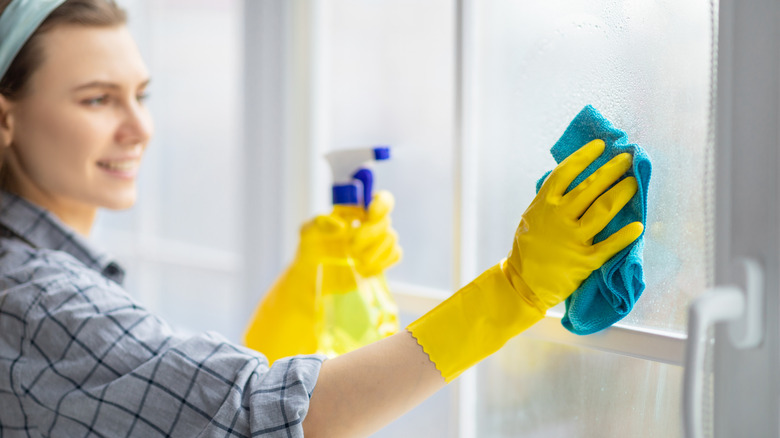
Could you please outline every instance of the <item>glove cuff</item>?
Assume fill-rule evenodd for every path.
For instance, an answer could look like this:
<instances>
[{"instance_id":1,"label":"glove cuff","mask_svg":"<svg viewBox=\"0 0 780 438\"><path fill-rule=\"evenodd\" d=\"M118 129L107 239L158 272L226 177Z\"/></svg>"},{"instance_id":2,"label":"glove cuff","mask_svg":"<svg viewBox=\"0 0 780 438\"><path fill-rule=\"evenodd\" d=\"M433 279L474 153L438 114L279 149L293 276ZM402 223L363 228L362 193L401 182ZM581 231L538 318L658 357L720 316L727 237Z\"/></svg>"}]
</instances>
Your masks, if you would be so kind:
<instances>
[{"instance_id":1,"label":"glove cuff","mask_svg":"<svg viewBox=\"0 0 780 438\"><path fill-rule=\"evenodd\" d=\"M409 325L407 329L415 338L448 383L470 367L499 349L511 338L530 327L544 317L544 312L516 291L501 268L501 264L497 264L426 314Z\"/></svg>"}]
</instances>

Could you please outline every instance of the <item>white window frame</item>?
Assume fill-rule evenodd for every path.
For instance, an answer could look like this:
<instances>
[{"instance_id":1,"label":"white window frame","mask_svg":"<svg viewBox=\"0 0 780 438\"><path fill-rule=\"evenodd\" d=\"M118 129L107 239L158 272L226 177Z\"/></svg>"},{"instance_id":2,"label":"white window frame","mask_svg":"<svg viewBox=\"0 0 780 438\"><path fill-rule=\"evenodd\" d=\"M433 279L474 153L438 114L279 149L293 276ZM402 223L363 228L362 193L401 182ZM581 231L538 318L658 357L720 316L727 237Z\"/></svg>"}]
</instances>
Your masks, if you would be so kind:
<instances>
[{"instance_id":1,"label":"white window frame","mask_svg":"<svg viewBox=\"0 0 780 438\"><path fill-rule=\"evenodd\" d=\"M748 436L753 437L780 437L780 289L780 174L780 122L780 3L771 0L743 2L732 0L720 0L719 29L716 150L715 285L728 285L731 281L729 268L737 257L749 257L759 261L764 267L764 321L762 341L757 348L739 349L732 345L726 326L716 327L714 355L714 437Z\"/></svg>"}]
</instances>

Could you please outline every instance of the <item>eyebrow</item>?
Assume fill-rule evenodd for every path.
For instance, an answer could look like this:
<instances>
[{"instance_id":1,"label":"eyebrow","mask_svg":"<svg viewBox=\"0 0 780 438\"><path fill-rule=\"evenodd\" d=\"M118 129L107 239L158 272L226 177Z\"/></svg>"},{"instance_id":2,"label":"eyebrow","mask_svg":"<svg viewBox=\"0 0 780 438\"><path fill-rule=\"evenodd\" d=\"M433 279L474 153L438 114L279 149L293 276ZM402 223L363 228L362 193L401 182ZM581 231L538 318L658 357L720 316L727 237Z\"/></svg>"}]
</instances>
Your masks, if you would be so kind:
<instances>
[{"instance_id":1,"label":"eyebrow","mask_svg":"<svg viewBox=\"0 0 780 438\"><path fill-rule=\"evenodd\" d=\"M115 83L96 80L96 81L89 82L81 85L74 88L73 91L77 91L85 89L94 88L99 88L118 89L122 87ZM139 84L139 88L145 88L150 83L151 79L147 79Z\"/></svg>"}]
</instances>

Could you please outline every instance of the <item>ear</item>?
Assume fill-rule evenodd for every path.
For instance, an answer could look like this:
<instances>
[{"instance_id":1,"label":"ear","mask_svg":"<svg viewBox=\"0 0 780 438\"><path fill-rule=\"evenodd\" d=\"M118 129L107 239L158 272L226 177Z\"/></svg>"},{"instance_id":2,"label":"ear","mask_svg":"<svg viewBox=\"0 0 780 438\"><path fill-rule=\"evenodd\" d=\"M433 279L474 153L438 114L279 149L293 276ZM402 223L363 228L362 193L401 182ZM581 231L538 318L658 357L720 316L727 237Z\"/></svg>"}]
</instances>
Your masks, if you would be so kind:
<instances>
[{"instance_id":1,"label":"ear","mask_svg":"<svg viewBox=\"0 0 780 438\"><path fill-rule=\"evenodd\" d=\"M0 93L0 150L10 146L13 138L13 117L12 113L13 103L4 95Z\"/></svg>"}]
</instances>

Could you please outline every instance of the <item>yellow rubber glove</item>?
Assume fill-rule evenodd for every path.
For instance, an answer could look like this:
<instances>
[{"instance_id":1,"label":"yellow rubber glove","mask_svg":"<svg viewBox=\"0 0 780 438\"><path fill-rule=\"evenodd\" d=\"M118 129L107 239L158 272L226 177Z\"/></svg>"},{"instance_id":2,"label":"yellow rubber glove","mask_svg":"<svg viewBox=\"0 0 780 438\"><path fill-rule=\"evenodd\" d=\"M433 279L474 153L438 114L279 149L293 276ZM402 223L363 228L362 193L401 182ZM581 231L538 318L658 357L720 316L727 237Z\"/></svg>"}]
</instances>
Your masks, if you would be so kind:
<instances>
[{"instance_id":1,"label":"yellow rubber glove","mask_svg":"<svg viewBox=\"0 0 780 438\"><path fill-rule=\"evenodd\" d=\"M391 227L390 215L394 206L394 198L389 192L381 191L376 193L368 210L353 206L335 206L331 214L318 216L304 224L300 231L300 241L294 260L278 279L259 304L244 336L244 341L247 346L264 353L271 362L283 357L299 354L311 354L327 347L322 345L323 304L318 293L324 290L351 290L356 288L356 279L352 268L365 277L378 275L400 260L402 252L398 242L397 233ZM377 323L381 324L379 332L398 331L396 315L384 315L388 308L395 308L390 297L372 296L371 299L380 299L382 307L379 316L385 318ZM342 263L347 257L354 266L341 269L337 267L318 274L317 266L325 260L336 260ZM379 280L371 281L365 280L364 285L376 285Z\"/></svg>"},{"instance_id":2,"label":"yellow rubber glove","mask_svg":"<svg viewBox=\"0 0 780 438\"><path fill-rule=\"evenodd\" d=\"M448 383L465 370L500 348L508 340L542 319L548 309L567 298L592 272L640 236L643 230L641 222L631 223L595 246L591 241L638 191L635 178L626 178L613 186L631 166L631 155L619 154L568 193L566 189L582 171L602 154L605 146L603 141L595 139L560 163L549 176L523 215L516 232L512 249L507 258L488 270L435 308L407 327Z\"/></svg>"},{"instance_id":3,"label":"yellow rubber glove","mask_svg":"<svg viewBox=\"0 0 780 438\"><path fill-rule=\"evenodd\" d=\"M398 243L398 234L392 227L390 216L395 204L393 195L387 191L379 191L373 197L364 219L354 233L350 242L350 252L355 260L357 270L365 277L377 275L384 272L393 265L399 262L402 257L402 250Z\"/></svg>"}]
</instances>

